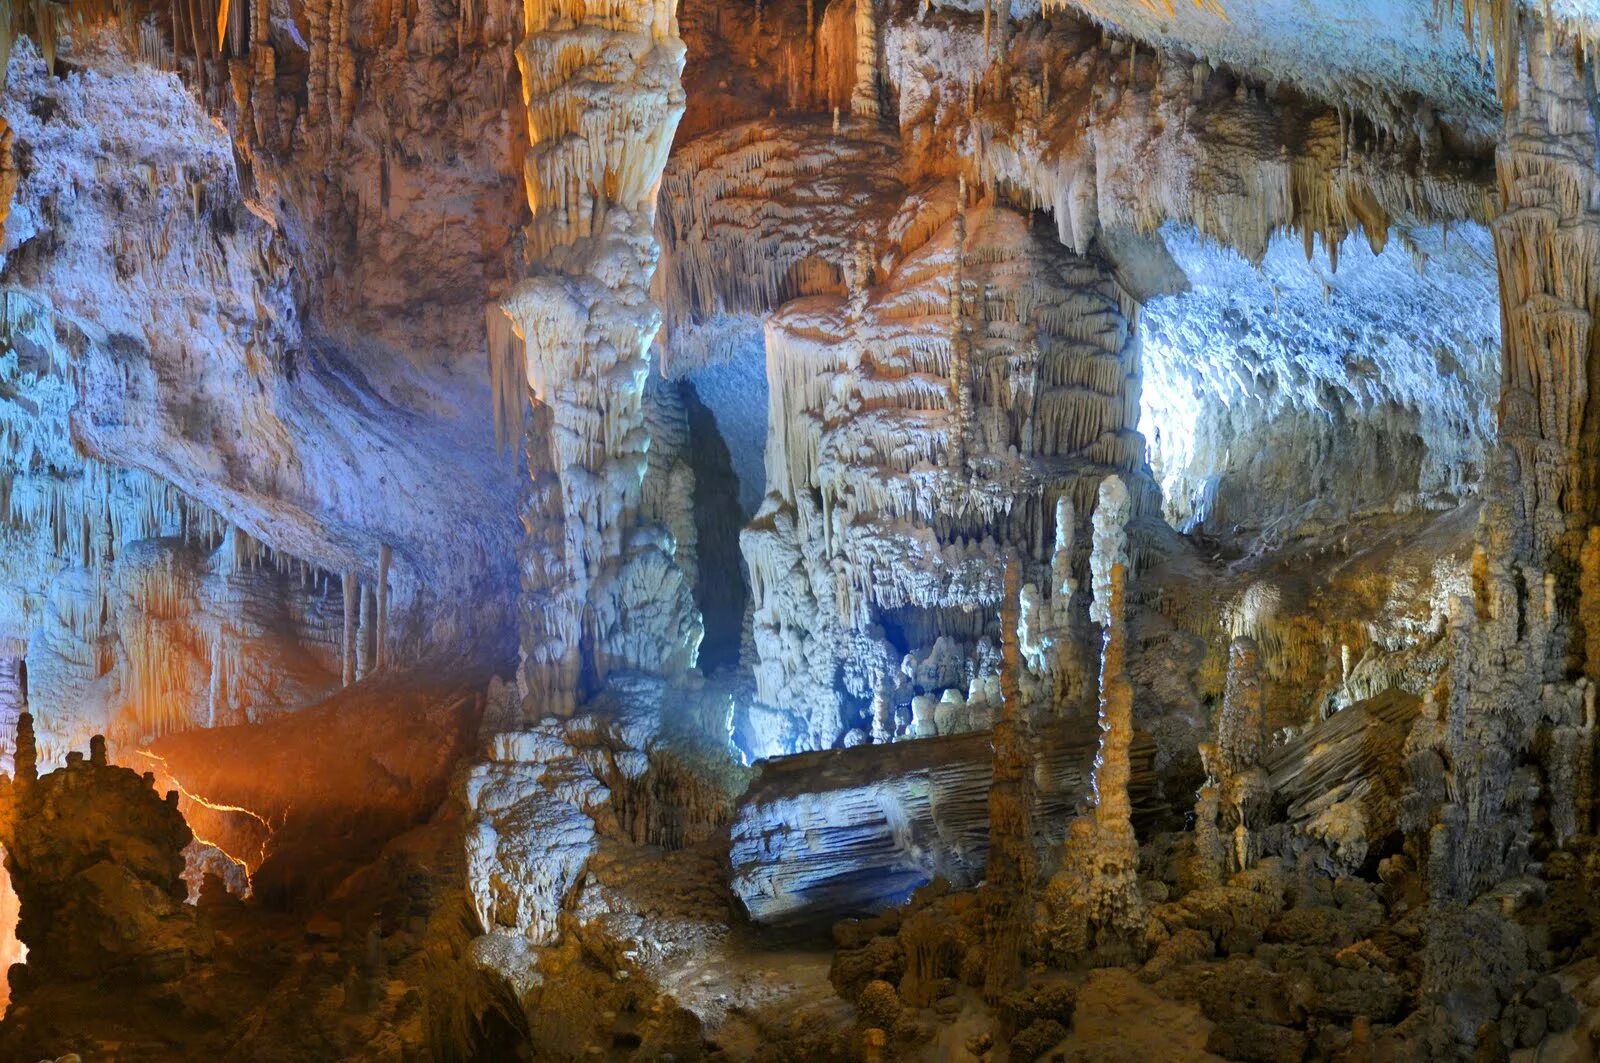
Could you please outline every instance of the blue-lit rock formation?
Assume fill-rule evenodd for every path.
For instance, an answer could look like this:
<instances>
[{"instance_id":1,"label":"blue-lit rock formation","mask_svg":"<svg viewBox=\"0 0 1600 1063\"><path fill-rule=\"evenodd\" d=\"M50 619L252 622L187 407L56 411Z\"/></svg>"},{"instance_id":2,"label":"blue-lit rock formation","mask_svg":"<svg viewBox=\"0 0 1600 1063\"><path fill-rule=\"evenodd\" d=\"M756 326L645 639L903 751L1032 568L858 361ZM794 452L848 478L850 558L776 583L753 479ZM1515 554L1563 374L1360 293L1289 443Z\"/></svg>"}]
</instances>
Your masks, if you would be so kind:
<instances>
[{"instance_id":1,"label":"blue-lit rock formation","mask_svg":"<svg viewBox=\"0 0 1600 1063\"><path fill-rule=\"evenodd\" d=\"M815 922L881 911L904 902L913 892L938 878L962 888L982 880L989 840L989 792L993 775L992 741L989 731L956 736L791 756L763 762L741 802L731 830L733 889L752 918L762 923ZM1043 863L1050 863L1070 820L1085 802L1095 745L1093 724L1074 720L1041 728L1035 743L1035 844ZM1149 745L1136 758L1135 798L1147 818L1158 814L1149 763Z\"/></svg>"}]
</instances>

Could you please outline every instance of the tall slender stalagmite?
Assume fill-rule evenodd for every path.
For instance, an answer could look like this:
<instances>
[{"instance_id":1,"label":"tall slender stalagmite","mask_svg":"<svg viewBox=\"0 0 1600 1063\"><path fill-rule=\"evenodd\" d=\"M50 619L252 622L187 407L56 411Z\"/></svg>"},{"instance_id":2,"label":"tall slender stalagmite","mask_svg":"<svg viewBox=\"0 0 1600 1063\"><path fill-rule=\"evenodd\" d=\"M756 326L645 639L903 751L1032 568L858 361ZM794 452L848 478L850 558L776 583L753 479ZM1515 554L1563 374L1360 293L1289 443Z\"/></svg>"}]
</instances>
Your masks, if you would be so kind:
<instances>
[{"instance_id":1,"label":"tall slender stalagmite","mask_svg":"<svg viewBox=\"0 0 1600 1063\"><path fill-rule=\"evenodd\" d=\"M378 569L378 580L376 590L376 626L374 652L374 669L380 671L385 667L387 653L388 621L388 590L389 574L392 561L392 549L387 543L380 546Z\"/></svg>"},{"instance_id":2,"label":"tall slender stalagmite","mask_svg":"<svg viewBox=\"0 0 1600 1063\"><path fill-rule=\"evenodd\" d=\"M1034 798L1031 729L1020 688L1021 656L1019 640L1019 563L1013 555L1006 564L1002 605L1002 704L1000 717L995 726L993 783L989 795L990 845L987 864L985 901L987 962L984 990L986 998L998 1001L1022 981L1023 957L1031 925L1036 861L1033 845L1032 807Z\"/></svg>"},{"instance_id":3,"label":"tall slender stalagmite","mask_svg":"<svg viewBox=\"0 0 1600 1063\"><path fill-rule=\"evenodd\" d=\"M1132 826L1129 784L1133 729L1132 686L1127 669L1127 631L1125 609L1128 562L1126 525L1130 516L1130 497L1121 478L1110 475L1101 485L1093 518L1094 538L1092 560L1096 612L1103 625L1100 685L1101 744L1094 776L1095 822L1098 839L1090 920L1099 926L1130 935L1142 928L1143 911L1137 883L1137 844Z\"/></svg>"},{"instance_id":4,"label":"tall slender stalagmite","mask_svg":"<svg viewBox=\"0 0 1600 1063\"><path fill-rule=\"evenodd\" d=\"M13 751L13 777L18 785L31 783L37 779L37 746L32 715L30 710L27 669L26 662L19 664L18 677L19 700Z\"/></svg>"},{"instance_id":5,"label":"tall slender stalagmite","mask_svg":"<svg viewBox=\"0 0 1600 1063\"><path fill-rule=\"evenodd\" d=\"M1137 879L1138 855L1129 790L1133 730L1132 685L1127 669L1127 627L1124 615L1129 562L1126 527L1131 514L1131 500L1124 482L1115 474L1102 480L1093 517L1092 586L1091 619L1103 627L1098 709L1100 738L1092 782L1093 811L1070 824L1061 871L1053 877L1044 896L1049 917L1042 922L1042 948L1057 959L1075 961L1092 952L1117 963L1139 955L1144 947L1145 910Z\"/></svg>"},{"instance_id":6,"label":"tall slender stalagmite","mask_svg":"<svg viewBox=\"0 0 1600 1063\"><path fill-rule=\"evenodd\" d=\"M525 343L525 371L534 402L526 443L533 484L526 503L521 615L524 695L533 711L571 714L584 689L618 666L663 671L693 663L701 634L690 588L672 561L670 537L660 528L641 529L636 515L650 438L642 409L649 351L662 319L648 292L659 254L654 228L656 189L684 103L681 77L684 53L671 0L631 0L598 6L578 0L524 0L524 39L518 49L530 142L523 174L532 217L526 231L530 272L501 303Z\"/></svg>"}]
</instances>

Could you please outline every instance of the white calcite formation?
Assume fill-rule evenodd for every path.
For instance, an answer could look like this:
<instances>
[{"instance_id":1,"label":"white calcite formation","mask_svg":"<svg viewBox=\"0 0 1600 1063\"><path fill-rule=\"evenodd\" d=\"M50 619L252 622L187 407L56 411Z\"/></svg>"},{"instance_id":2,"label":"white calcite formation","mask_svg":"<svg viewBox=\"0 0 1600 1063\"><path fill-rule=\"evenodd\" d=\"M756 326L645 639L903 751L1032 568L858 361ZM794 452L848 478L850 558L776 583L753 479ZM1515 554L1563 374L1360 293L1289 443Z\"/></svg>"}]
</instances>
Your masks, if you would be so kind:
<instances>
[{"instance_id":1,"label":"white calcite formation","mask_svg":"<svg viewBox=\"0 0 1600 1063\"><path fill-rule=\"evenodd\" d=\"M757 698L807 716L767 751L832 745L879 684L893 681L899 654L883 629L896 626L917 657L941 637L962 648L974 676L994 667L988 617L999 602L999 553L1010 546L1047 562L1059 497L1085 513L1099 476L1116 469L1135 478L1137 514L1154 515L1155 495L1137 473L1137 346L1129 333L1118 287L1101 263L1064 252L1015 213L985 204L970 209L948 185L938 197L907 201L907 233L919 235L878 288L857 287L844 299L820 297L792 302L768 325L769 399L768 498L743 537L753 592ZM957 400L965 392L973 398L966 419Z\"/></svg>"},{"instance_id":2,"label":"white calcite formation","mask_svg":"<svg viewBox=\"0 0 1600 1063\"><path fill-rule=\"evenodd\" d=\"M467 873L479 922L490 934L509 934L534 946L550 945L557 939L557 917L571 898L598 843L592 813L609 801L610 793L568 743L561 726L553 722L532 730L501 733L491 741L488 761L475 766L466 784L465 799L475 818L467 837Z\"/></svg>"},{"instance_id":3,"label":"white calcite formation","mask_svg":"<svg viewBox=\"0 0 1600 1063\"><path fill-rule=\"evenodd\" d=\"M614 11L526 0L524 39L517 49L528 116L527 201L533 216L525 234L535 267L500 303L522 341L518 374L496 374L500 386L524 379L533 399L525 450L533 481L524 509L521 685L532 713L572 714L580 697L615 669L679 672L695 662L702 631L689 580L674 562L670 531L638 518L650 440L642 404L650 350L662 319L649 293L659 251L654 232L654 198L684 99L679 79L684 56L672 5L640 4Z\"/></svg>"},{"instance_id":4,"label":"white calcite formation","mask_svg":"<svg viewBox=\"0 0 1600 1063\"><path fill-rule=\"evenodd\" d=\"M1140 319L1144 342L1141 431L1149 441L1151 467L1162 487L1164 513L1177 526L1220 536L1285 541L1369 512L1447 509L1475 491L1495 436L1494 391L1499 374L1499 321L1489 232L1475 223L1414 230L1376 255L1360 235L1347 236L1337 250L1337 269L1322 244L1307 258L1299 241L1285 235L1272 239L1259 265L1184 228L1164 226L1163 243L1191 283L1188 292L1147 301Z\"/></svg>"},{"instance_id":5,"label":"white calcite formation","mask_svg":"<svg viewBox=\"0 0 1600 1063\"><path fill-rule=\"evenodd\" d=\"M510 511L492 486L509 481L509 469L486 463L488 436L468 426L477 387L454 390L445 377L401 363L352 360L301 319L287 240L243 204L231 146L174 76L132 63L114 35L85 34L75 47L92 68L70 80L49 76L26 40L14 47L4 113L34 162L12 205L7 231L3 373L6 383L8 522L0 552L7 657L28 662L45 763L103 732L120 748L170 730L233 723L308 704L390 660L453 641L504 609L504 597L487 591L511 541ZM452 512L502 513L504 523L452 524Z\"/></svg>"}]
</instances>

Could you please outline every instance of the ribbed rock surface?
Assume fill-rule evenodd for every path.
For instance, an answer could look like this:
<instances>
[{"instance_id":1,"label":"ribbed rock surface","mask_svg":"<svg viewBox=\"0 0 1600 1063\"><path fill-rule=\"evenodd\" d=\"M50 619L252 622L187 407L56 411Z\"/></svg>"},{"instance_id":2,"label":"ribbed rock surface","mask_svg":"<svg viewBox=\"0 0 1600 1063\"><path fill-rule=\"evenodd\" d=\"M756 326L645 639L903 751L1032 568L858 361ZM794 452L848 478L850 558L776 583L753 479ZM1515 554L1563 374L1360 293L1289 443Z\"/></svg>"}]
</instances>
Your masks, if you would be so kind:
<instances>
[{"instance_id":1,"label":"ribbed rock surface","mask_svg":"<svg viewBox=\"0 0 1600 1063\"><path fill-rule=\"evenodd\" d=\"M917 888L939 877L958 887L972 886L983 877L989 842L988 794L993 780L993 750L988 731L953 736L806 754L765 762L740 803L731 830L732 886L752 918L761 923L812 921L873 912L902 902ZM1034 840L1042 866L1047 866L1087 791L1096 739L1093 721L1057 721L1036 729ZM1148 746L1135 746L1132 790L1136 807L1148 811L1152 796Z\"/></svg>"}]
</instances>

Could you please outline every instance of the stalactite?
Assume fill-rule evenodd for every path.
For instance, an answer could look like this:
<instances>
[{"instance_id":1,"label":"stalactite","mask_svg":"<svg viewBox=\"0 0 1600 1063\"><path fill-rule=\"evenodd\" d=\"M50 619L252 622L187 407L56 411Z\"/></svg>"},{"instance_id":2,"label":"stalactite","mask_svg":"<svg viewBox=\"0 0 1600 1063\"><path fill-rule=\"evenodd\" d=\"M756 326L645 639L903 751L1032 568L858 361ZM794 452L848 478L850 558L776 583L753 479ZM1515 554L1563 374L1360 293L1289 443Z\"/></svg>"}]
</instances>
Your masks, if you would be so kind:
<instances>
[{"instance_id":1,"label":"stalactite","mask_svg":"<svg viewBox=\"0 0 1600 1063\"><path fill-rule=\"evenodd\" d=\"M358 603L361 592L354 570L345 569L341 575L341 586L343 605L343 626L341 658L342 662L342 685L349 686L356 680L356 632Z\"/></svg>"},{"instance_id":2,"label":"stalactite","mask_svg":"<svg viewBox=\"0 0 1600 1063\"><path fill-rule=\"evenodd\" d=\"M330 88L337 87L337 107L329 106L329 118L337 114L334 142L342 145L345 132L352 123L357 102L355 56L351 36L348 0L330 0L330 16L329 62L332 69L329 75Z\"/></svg>"},{"instance_id":3,"label":"stalactite","mask_svg":"<svg viewBox=\"0 0 1600 1063\"><path fill-rule=\"evenodd\" d=\"M380 546L378 566L378 577L376 591L376 629L374 643L374 670L383 671L387 663L388 647L389 578L392 561L392 549L386 542Z\"/></svg>"},{"instance_id":4,"label":"stalactite","mask_svg":"<svg viewBox=\"0 0 1600 1063\"><path fill-rule=\"evenodd\" d=\"M332 0L308 0L304 7L308 24L309 50L307 78L307 128L314 130L326 128L330 111L331 25L330 21ZM494 356L492 325L490 355ZM495 310L491 308L491 319Z\"/></svg>"},{"instance_id":5,"label":"stalactite","mask_svg":"<svg viewBox=\"0 0 1600 1063\"><path fill-rule=\"evenodd\" d=\"M251 95L256 143L273 152L284 150L285 143L280 134L276 79L276 54L270 42L270 4L262 0L253 0L249 4L251 33L250 62L252 70Z\"/></svg>"},{"instance_id":6,"label":"stalactite","mask_svg":"<svg viewBox=\"0 0 1600 1063\"><path fill-rule=\"evenodd\" d=\"M952 243L954 251L954 264L950 293L950 311L952 322L950 373L951 402L955 415L949 447L949 462L955 472L965 476L967 461L967 445L972 429L972 390L969 329L966 293L965 263L966 249L966 206L967 192L965 178L958 180L956 209L952 222Z\"/></svg>"},{"instance_id":7,"label":"stalactite","mask_svg":"<svg viewBox=\"0 0 1600 1063\"><path fill-rule=\"evenodd\" d=\"M880 116L879 84L878 29L873 0L855 0L856 75L850 105L852 115L869 122L876 122Z\"/></svg>"}]
</instances>

